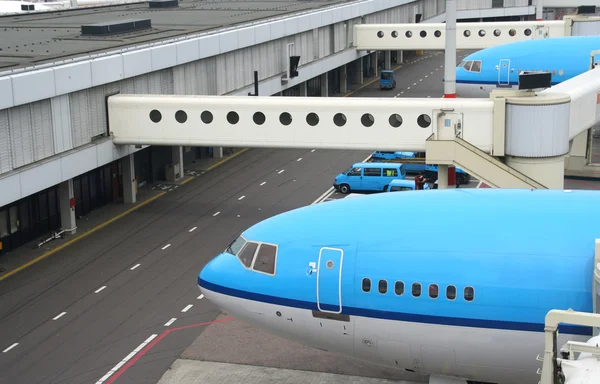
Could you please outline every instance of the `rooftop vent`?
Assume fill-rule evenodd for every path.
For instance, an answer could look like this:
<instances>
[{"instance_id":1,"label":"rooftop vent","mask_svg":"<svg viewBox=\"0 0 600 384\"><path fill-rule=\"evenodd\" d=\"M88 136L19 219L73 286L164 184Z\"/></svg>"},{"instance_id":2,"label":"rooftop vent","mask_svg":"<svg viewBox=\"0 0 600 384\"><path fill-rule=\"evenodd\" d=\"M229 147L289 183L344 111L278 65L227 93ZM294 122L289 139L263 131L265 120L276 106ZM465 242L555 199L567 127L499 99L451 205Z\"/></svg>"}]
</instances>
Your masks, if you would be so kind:
<instances>
[{"instance_id":1,"label":"rooftop vent","mask_svg":"<svg viewBox=\"0 0 600 384\"><path fill-rule=\"evenodd\" d=\"M179 4L178 0L151 0L147 2L149 3L149 8L177 8Z\"/></svg>"},{"instance_id":2,"label":"rooftop vent","mask_svg":"<svg viewBox=\"0 0 600 384\"><path fill-rule=\"evenodd\" d=\"M127 19L129 20L124 20L86 25L82 25L81 29L82 31L82 35L89 36L101 36L138 31L151 28L151 19Z\"/></svg>"}]
</instances>

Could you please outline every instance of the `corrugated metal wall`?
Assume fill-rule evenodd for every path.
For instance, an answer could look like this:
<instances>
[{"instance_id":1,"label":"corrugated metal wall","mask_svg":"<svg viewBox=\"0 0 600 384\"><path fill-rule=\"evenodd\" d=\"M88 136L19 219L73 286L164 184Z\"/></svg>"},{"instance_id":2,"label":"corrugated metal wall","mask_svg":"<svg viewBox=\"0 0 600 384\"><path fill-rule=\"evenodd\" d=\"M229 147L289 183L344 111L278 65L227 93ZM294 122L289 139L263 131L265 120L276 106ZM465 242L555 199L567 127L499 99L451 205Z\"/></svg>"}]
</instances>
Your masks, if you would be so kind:
<instances>
[{"instance_id":1,"label":"corrugated metal wall","mask_svg":"<svg viewBox=\"0 0 600 384\"><path fill-rule=\"evenodd\" d=\"M522 7L527 6L529 5L529 1L527 0L504 0L504 7Z\"/></svg>"},{"instance_id":2,"label":"corrugated metal wall","mask_svg":"<svg viewBox=\"0 0 600 384\"><path fill-rule=\"evenodd\" d=\"M492 0L457 0L456 3L457 10L464 10L481 9L485 9L492 8Z\"/></svg>"},{"instance_id":3,"label":"corrugated metal wall","mask_svg":"<svg viewBox=\"0 0 600 384\"><path fill-rule=\"evenodd\" d=\"M294 43L294 55L301 55L300 66L349 48L353 39L353 25L360 23L362 18L347 21L309 31L303 33L180 66L139 76L30 104L0 111L0 174L16 168L90 142L93 137L106 133L106 113L105 96L119 92L133 94L165 94L214 95L225 94L252 84L254 70L258 70L260 81L286 71L284 53L288 43ZM415 13L424 13L425 18L444 12L445 0L420 0L403 6L365 16L365 23L405 23L414 21ZM459 3L481 7L480 0L458 0ZM510 0L524 3L528 0Z\"/></svg>"}]
</instances>

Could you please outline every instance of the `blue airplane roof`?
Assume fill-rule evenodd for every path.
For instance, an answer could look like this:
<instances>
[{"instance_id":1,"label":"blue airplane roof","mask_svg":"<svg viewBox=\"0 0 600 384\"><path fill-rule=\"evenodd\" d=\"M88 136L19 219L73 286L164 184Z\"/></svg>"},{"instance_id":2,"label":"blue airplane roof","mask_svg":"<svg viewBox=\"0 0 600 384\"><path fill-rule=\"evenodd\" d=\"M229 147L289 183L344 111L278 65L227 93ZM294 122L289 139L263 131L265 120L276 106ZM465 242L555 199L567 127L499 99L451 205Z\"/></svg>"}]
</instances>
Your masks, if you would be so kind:
<instances>
[{"instance_id":1,"label":"blue airplane roof","mask_svg":"<svg viewBox=\"0 0 600 384\"><path fill-rule=\"evenodd\" d=\"M594 191L531 190L487 189L448 189L375 194L356 199L343 199L296 209L265 220L246 230L242 235L249 240L254 239L283 245L301 242L322 246L357 242L364 245L392 236L403 243L403 249L418 249L427 243L430 251L449 251L453 247L462 250L478 251L484 254L503 253L560 255L566 257L579 257L593 246L595 237L600 238L600 230L590 224L597 219L599 193ZM582 225L581 220L590 219L589 226ZM520 216L514 217L516 212L521 212ZM437 241L431 241L434 235Z\"/></svg>"}]
</instances>

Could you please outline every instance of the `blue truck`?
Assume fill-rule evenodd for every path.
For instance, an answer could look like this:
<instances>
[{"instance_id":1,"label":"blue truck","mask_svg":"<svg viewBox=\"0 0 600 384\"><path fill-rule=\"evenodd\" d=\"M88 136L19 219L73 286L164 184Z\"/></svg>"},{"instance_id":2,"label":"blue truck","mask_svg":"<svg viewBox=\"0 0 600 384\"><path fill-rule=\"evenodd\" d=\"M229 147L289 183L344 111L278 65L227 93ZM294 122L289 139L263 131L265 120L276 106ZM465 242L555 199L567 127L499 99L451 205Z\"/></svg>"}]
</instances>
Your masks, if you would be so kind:
<instances>
[{"instance_id":1,"label":"blue truck","mask_svg":"<svg viewBox=\"0 0 600 384\"><path fill-rule=\"evenodd\" d=\"M394 71L390 70L381 70L380 75L380 88L383 89L395 89L396 87L396 82L395 78Z\"/></svg>"},{"instance_id":2,"label":"blue truck","mask_svg":"<svg viewBox=\"0 0 600 384\"><path fill-rule=\"evenodd\" d=\"M372 153L370 161L375 162L402 162L407 173L414 173L421 174L428 179L433 181L437 179L437 166L428 164L425 163L425 152L404 152L382 151L376 151ZM471 176L463 170L457 167L456 170L456 178L459 185L464 185L470 183Z\"/></svg>"}]
</instances>

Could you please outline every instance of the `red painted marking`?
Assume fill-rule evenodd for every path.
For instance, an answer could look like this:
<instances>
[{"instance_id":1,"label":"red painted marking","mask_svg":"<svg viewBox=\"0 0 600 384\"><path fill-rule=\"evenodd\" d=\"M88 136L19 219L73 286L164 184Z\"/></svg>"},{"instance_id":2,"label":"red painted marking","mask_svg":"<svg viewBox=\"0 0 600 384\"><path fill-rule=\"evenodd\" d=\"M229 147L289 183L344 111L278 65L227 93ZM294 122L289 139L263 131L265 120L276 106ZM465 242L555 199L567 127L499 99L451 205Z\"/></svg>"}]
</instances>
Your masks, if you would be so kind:
<instances>
[{"instance_id":1,"label":"red painted marking","mask_svg":"<svg viewBox=\"0 0 600 384\"><path fill-rule=\"evenodd\" d=\"M452 94L444 94L444 98L456 98L456 94L454 93L450 93Z\"/></svg>"},{"instance_id":2,"label":"red painted marking","mask_svg":"<svg viewBox=\"0 0 600 384\"><path fill-rule=\"evenodd\" d=\"M480 186L478 187L481 188L491 188L491 187L482 182Z\"/></svg>"},{"instance_id":3,"label":"red painted marking","mask_svg":"<svg viewBox=\"0 0 600 384\"><path fill-rule=\"evenodd\" d=\"M147 345L141 350L131 359L109 378L104 384L111 384L118 378L137 361L155 346L156 344L170 333L176 331L219 323L230 321L235 319L232 317L228 318L201 323L184 326L167 330L162 333L157 337L153 341Z\"/></svg>"}]
</instances>

